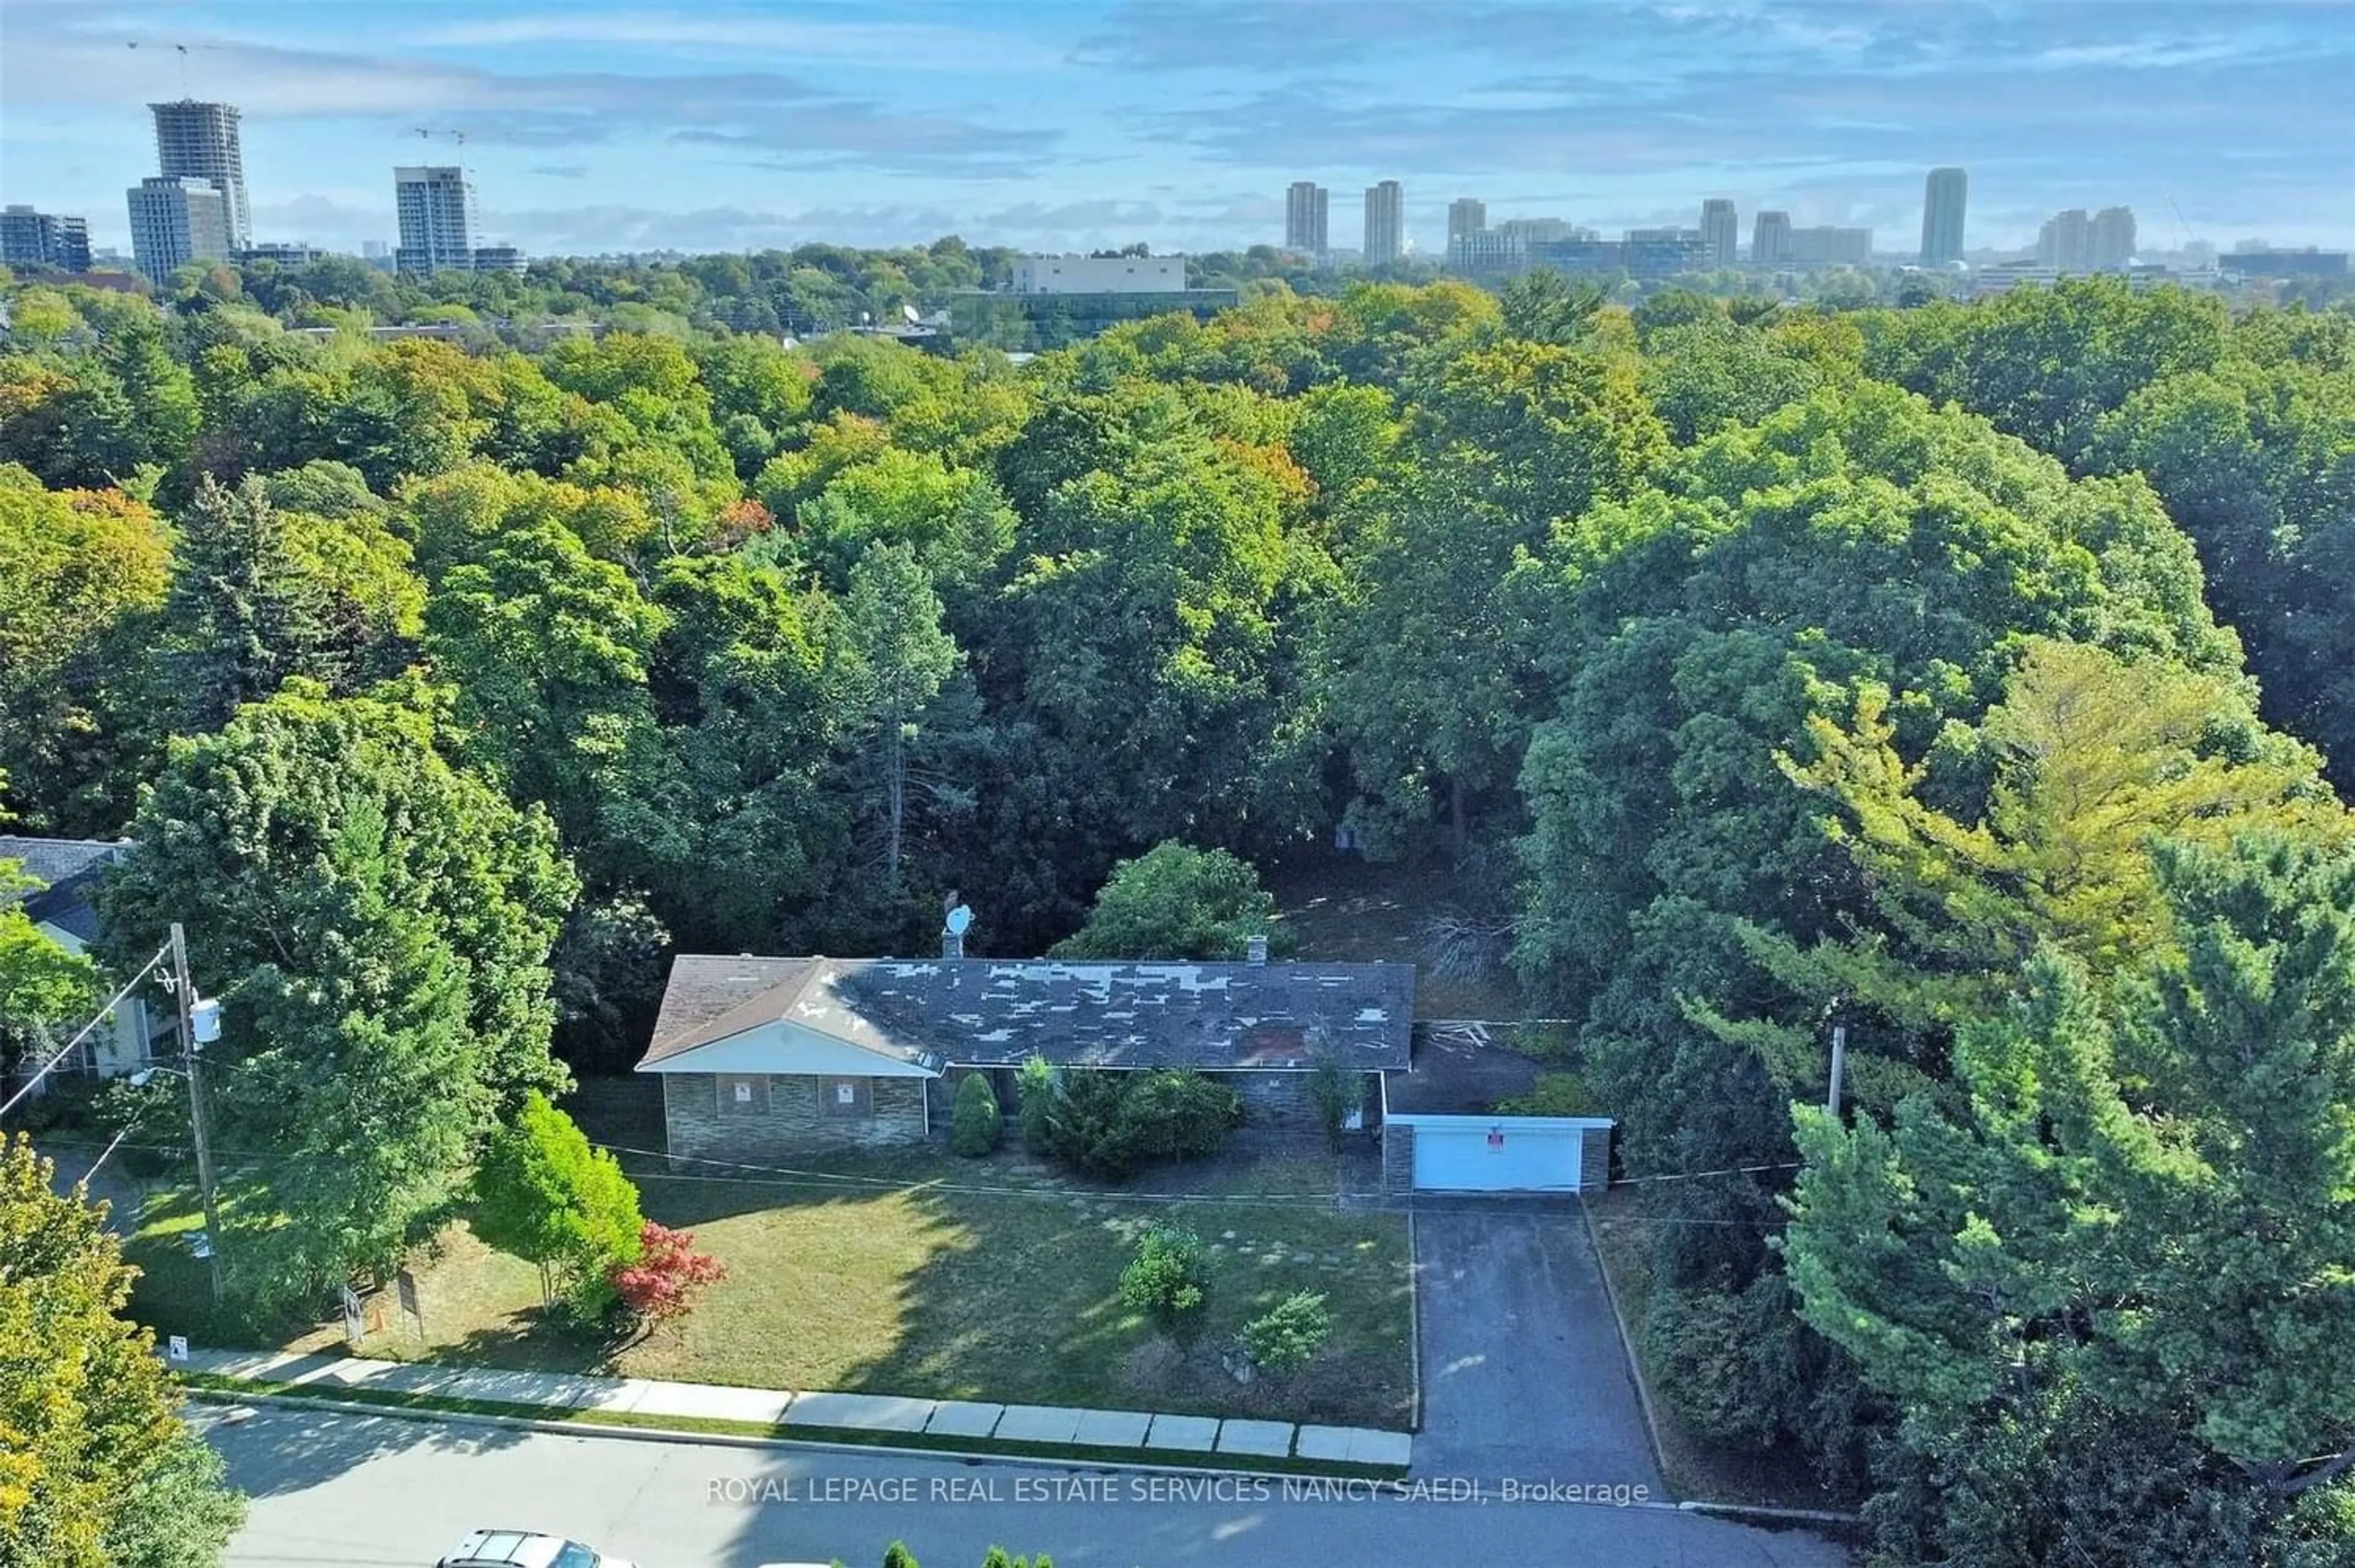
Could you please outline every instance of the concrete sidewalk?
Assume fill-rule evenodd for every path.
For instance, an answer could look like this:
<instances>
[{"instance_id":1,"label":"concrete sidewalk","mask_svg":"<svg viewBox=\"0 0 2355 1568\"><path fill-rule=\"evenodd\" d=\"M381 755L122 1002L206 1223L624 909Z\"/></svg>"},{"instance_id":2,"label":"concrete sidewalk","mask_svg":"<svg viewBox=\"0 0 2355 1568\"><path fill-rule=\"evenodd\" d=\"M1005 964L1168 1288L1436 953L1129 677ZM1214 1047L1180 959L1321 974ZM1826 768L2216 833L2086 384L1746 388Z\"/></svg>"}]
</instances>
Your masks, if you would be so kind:
<instances>
[{"instance_id":1,"label":"concrete sidewalk","mask_svg":"<svg viewBox=\"0 0 2355 1568\"><path fill-rule=\"evenodd\" d=\"M780 1427L783 1435L851 1431L971 1442L977 1450L1011 1443L1073 1445L1111 1452L1133 1450L1141 1462L1175 1452L1333 1461L1406 1467L1412 1461L1412 1439L1405 1433L1273 1422L832 1392L794 1392L624 1378L376 1360L333 1355L194 1349L174 1370L287 1385L372 1390L610 1414L715 1419Z\"/></svg>"}]
</instances>

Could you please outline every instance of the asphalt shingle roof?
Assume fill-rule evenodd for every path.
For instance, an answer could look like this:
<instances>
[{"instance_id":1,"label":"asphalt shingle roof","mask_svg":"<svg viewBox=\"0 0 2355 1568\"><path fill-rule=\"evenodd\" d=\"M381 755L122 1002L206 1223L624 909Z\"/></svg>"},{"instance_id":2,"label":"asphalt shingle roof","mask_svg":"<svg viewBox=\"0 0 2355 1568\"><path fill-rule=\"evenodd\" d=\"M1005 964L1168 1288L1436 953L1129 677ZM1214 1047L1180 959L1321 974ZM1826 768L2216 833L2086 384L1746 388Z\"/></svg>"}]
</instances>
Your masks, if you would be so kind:
<instances>
[{"instance_id":1,"label":"asphalt shingle roof","mask_svg":"<svg viewBox=\"0 0 2355 1568\"><path fill-rule=\"evenodd\" d=\"M128 841L48 838L0 835L0 861L21 860L25 871L48 886L15 899L0 893L0 907L21 901L33 921L66 931L83 943L94 942L100 931L94 899L104 867L122 858L132 847Z\"/></svg>"},{"instance_id":2,"label":"asphalt shingle roof","mask_svg":"<svg viewBox=\"0 0 2355 1568\"><path fill-rule=\"evenodd\" d=\"M892 1058L928 1065L1015 1065L1035 1054L1060 1064L1116 1068L1305 1068L1321 1040L1359 1069L1404 1072L1409 1066L1413 980L1412 965L1391 964L1073 962L1041 959L896 959L757 958L681 955L676 961L644 1066L780 1019Z\"/></svg>"}]
</instances>

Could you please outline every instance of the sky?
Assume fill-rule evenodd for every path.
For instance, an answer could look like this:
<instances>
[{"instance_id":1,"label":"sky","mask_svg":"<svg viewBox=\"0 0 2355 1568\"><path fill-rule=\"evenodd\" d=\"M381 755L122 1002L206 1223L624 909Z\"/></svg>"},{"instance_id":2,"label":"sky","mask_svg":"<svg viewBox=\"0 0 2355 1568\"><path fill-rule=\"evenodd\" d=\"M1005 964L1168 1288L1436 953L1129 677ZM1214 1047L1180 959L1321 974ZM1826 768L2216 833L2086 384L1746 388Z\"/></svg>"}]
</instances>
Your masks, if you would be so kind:
<instances>
[{"instance_id":1,"label":"sky","mask_svg":"<svg viewBox=\"0 0 2355 1568\"><path fill-rule=\"evenodd\" d=\"M1938 163L1968 168L1972 248L2024 245L2054 209L2130 205L2146 251L2197 239L2348 245L2355 224L2355 0L1685 0L1663 5L1609 0L0 0L0 199L88 216L95 242L128 246L123 189L155 169L148 101L186 95L238 103L256 236L346 249L393 238L392 165L461 161L472 171L488 239L540 253L748 250L819 240L874 246L961 233L969 242L1053 251L1144 241L1161 251L1282 242L1284 186L1304 177L1331 187L1331 243L1357 245L1366 185L1398 178L1414 247L1441 250L1448 199L1475 195L1499 219L1555 216L1603 229L1696 221L1704 197L1733 197L1745 233L1758 207L1786 208L1796 222L1870 225L1882 251L1918 244L1923 173Z\"/></svg>"}]
</instances>

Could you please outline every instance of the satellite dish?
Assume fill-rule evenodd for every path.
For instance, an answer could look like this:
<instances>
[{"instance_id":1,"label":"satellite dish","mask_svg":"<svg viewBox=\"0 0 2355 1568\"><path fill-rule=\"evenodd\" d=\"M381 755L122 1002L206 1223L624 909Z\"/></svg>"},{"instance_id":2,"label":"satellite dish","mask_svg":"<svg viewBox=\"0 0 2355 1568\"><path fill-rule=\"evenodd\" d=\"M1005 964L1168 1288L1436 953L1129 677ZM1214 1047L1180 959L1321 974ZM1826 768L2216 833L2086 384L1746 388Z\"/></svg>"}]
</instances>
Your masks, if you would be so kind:
<instances>
[{"instance_id":1,"label":"satellite dish","mask_svg":"<svg viewBox=\"0 0 2355 1568\"><path fill-rule=\"evenodd\" d=\"M918 312L911 304L902 304L901 312L905 321L910 325L918 325L922 322Z\"/></svg>"},{"instance_id":2,"label":"satellite dish","mask_svg":"<svg viewBox=\"0 0 2355 1568\"><path fill-rule=\"evenodd\" d=\"M948 911L945 919L945 927L948 933L961 937L966 933L972 923L973 913L968 906L961 903Z\"/></svg>"}]
</instances>

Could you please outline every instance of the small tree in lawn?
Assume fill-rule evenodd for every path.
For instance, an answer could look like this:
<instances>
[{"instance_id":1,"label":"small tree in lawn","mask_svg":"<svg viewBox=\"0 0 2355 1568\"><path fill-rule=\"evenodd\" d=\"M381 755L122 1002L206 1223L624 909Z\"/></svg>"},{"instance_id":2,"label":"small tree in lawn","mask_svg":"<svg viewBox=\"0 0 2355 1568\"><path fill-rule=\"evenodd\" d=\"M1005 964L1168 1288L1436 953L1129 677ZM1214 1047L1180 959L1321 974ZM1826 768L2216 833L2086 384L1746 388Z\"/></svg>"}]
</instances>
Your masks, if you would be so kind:
<instances>
[{"instance_id":1,"label":"small tree in lawn","mask_svg":"<svg viewBox=\"0 0 2355 1568\"><path fill-rule=\"evenodd\" d=\"M570 1118L534 1090L512 1124L492 1136L475 1173L473 1228L485 1243L535 1263L539 1268L544 1306L554 1301L559 1289L584 1294L578 1304L586 1317L598 1315L610 1299L603 1292L610 1271L638 1260L643 1223L636 1190L611 1154L593 1148Z\"/></svg>"},{"instance_id":2,"label":"small tree in lawn","mask_svg":"<svg viewBox=\"0 0 2355 1568\"><path fill-rule=\"evenodd\" d=\"M727 1269L719 1258L693 1251L693 1235L648 1221L643 1224L639 1255L634 1263L614 1267L607 1276L617 1296L636 1320L642 1334L682 1317L697 1305L709 1286L726 1278Z\"/></svg>"},{"instance_id":3,"label":"small tree in lawn","mask_svg":"<svg viewBox=\"0 0 2355 1568\"><path fill-rule=\"evenodd\" d=\"M1184 1227L1157 1224L1146 1233L1120 1279L1119 1295L1124 1307L1150 1315L1165 1332L1178 1336L1198 1321L1207 1299L1208 1272L1206 1249L1199 1235Z\"/></svg>"},{"instance_id":4,"label":"small tree in lawn","mask_svg":"<svg viewBox=\"0 0 2355 1568\"><path fill-rule=\"evenodd\" d=\"M953 1115L952 1144L954 1154L968 1157L981 1157L996 1150L1002 1133L1002 1113L986 1073L968 1073L957 1090Z\"/></svg>"},{"instance_id":5,"label":"small tree in lawn","mask_svg":"<svg viewBox=\"0 0 2355 1568\"><path fill-rule=\"evenodd\" d=\"M1255 1367L1271 1373L1281 1374L1295 1371L1311 1360L1330 1339L1332 1325L1325 1295L1303 1290L1287 1297L1271 1310L1248 1323L1241 1331L1242 1346Z\"/></svg>"}]
</instances>

